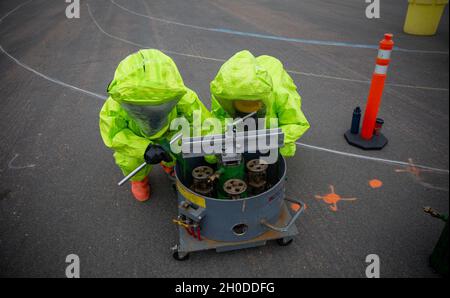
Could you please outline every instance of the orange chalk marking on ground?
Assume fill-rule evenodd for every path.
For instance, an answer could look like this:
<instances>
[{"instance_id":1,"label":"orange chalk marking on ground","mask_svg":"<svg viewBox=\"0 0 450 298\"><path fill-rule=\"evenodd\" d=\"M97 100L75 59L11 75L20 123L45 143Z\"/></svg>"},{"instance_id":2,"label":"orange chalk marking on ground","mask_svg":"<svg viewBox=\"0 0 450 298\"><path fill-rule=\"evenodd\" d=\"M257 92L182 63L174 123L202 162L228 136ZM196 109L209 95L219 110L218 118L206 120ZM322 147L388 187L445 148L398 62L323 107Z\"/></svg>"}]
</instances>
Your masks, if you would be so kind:
<instances>
[{"instance_id":1,"label":"orange chalk marking on ground","mask_svg":"<svg viewBox=\"0 0 450 298\"><path fill-rule=\"evenodd\" d=\"M329 208L334 212L338 211L337 203L341 201L354 201L358 199L356 198L343 198L339 195L335 193L334 185L330 185L330 190L331 192L323 196L316 195L315 198L321 200L322 200L329 205L330 205Z\"/></svg>"},{"instance_id":2,"label":"orange chalk marking on ground","mask_svg":"<svg viewBox=\"0 0 450 298\"><path fill-rule=\"evenodd\" d=\"M395 170L396 173L405 173L411 175L415 180L417 182L424 187L431 189L441 190L444 191L448 191L448 189L449 188L436 186L432 184L425 181L424 182L424 178L422 174L427 172L429 173L434 171L430 169L421 169L417 167L416 166L411 158L410 159L409 157L408 162L409 165L404 168Z\"/></svg>"},{"instance_id":3,"label":"orange chalk marking on ground","mask_svg":"<svg viewBox=\"0 0 450 298\"><path fill-rule=\"evenodd\" d=\"M377 179L373 179L369 181L369 183L370 187L374 189L382 187L383 183L383 182Z\"/></svg>"},{"instance_id":4,"label":"orange chalk marking on ground","mask_svg":"<svg viewBox=\"0 0 450 298\"><path fill-rule=\"evenodd\" d=\"M294 210L292 211L297 212L301 207L301 205L300 204L292 203L290 205L291 210ZM307 205L305 203L304 207L305 211L307 209Z\"/></svg>"},{"instance_id":5,"label":"orange chalk marking on ground","mask_svg":"<svg viewBox=\"0 0 450 298\"><path fill-rule=\"evenodd\" d=\"M421 179L420 174L423 172L431 172L431 170L421 169L417 168L413 162L412 158L409 158L408 161L409 165L404 169L396 169L395 172L399 173L403 172L412 174L414 176L419 180Z\"/></svg>"}]
</instances>

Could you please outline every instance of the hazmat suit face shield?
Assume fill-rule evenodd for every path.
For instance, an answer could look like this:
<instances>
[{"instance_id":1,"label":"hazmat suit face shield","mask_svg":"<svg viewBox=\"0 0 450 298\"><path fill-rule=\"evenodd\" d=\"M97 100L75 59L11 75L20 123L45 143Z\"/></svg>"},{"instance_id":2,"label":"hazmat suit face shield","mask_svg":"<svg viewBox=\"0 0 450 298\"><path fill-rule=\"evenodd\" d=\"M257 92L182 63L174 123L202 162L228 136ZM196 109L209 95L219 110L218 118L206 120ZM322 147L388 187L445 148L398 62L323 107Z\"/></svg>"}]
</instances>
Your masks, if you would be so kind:
<instances>
[{"instance_id":1,"label":"hazmat suit face shield","mask_svg":"<svg viewBox=\"0 0 450 298\"><path fill-rule=\"evenodd\" d=\"M237 117L243 117L248 116L246 115L256 112L255 116L259 117L260 118L264 118L265 116L266 109L264 103L260 100L251 100L253 101L245 100L234 100L232 102L235 113Z\"/></svg>"},{"instance_id":2,"label":"hazmat suit face shield","mask_svg":"<svg viewBox=\"0 0 450 298\"><path fill-rule=\"evenodd\" d=\"M230 116L234 118L244 117L249 114L255 112L259 118L264 118L266 115L266 106L263 100L256 100L258 99L250 100L230 99L226 99L219 97L214 97L220 105L228 114Z\"/></svg>"},{"instance_id":3,"label":"hazmat suit face shield","mask_svg":"<svg viewBox=\"0 0 450 298\"><path fill-rule=\"evenodd\" d=\"M130 118L134 120L144 134L148 136L151 136L156 134L169 124L169 115L179 101L174 100L158 105L138 105L127 103L121 103L122 108L126 111Z\"/></svg>"},{"instance_id":4,"label":"hazmat suit face shield","mask_svg":"<svg viewBox=\"0 0 450 298\"><path fill-rule=\"evenodd\" d=\"M237 53L226 62L222 66L214 79L210 85L210 90L213 98L228 115L235 118L252 112L257 111L259 118L263 118L265 116L269 101L273 90L273 85L271 77L266 69L258 64L256 59L249 51L242 51Z\"/></svg>"},{"instance_id":5,"label":"hazmat suit face shield","mask_svg":"<svg viewBox=\"0 0 450 298\"><path fill-rule=\"evenodd\" d=\"M121 62L116 70L113 80L108 87L108 92L112 99L119 103L122 108L146 136L154 136L166 129L169 123L170 114L174 108L185 95L187 91L177 67L172 59L160 51L152 49L141 50L130 55Z\"/></svg>"},{"instance_id":6,"label":"hazmat suit face shield","mask_svg":"<svg viewBox=\"0 0 450 298\"><path fill-rule=\"evenodd\" d=\"M265 128L265 124L266 110L264 103L260 100L232 100L233 107L235 111L235 118L245 118L244 122L238 125L237 129L245 131L250 130L256 130Z\"/></svg>"}]
</instances>

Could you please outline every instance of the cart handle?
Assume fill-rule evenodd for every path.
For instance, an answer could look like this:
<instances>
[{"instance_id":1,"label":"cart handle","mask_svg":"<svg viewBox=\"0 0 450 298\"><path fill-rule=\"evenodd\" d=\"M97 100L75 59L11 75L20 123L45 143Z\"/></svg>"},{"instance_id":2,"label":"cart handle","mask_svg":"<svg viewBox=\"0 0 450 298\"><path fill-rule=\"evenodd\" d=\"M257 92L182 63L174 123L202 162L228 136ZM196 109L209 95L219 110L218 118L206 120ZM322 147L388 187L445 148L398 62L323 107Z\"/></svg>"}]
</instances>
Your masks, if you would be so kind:
<instances>
[{"instance_id":1,"label":"cart handle","mask_svg":"<svg viewBox=\"0 0 450 298\"><path fill-rule=\"evenodd\" d=\"M298 218L300 215L305 209L305 205L303 202L294 200L293 199L285 198L284 200L300 205L300 209L296 211L290 221L286 226L282 227L278 227L271 224L264 219L261 220L261 224L262 224L271 229L278 232L283 233L288 232L288 231Z\"/></svg>"}]
</instances>

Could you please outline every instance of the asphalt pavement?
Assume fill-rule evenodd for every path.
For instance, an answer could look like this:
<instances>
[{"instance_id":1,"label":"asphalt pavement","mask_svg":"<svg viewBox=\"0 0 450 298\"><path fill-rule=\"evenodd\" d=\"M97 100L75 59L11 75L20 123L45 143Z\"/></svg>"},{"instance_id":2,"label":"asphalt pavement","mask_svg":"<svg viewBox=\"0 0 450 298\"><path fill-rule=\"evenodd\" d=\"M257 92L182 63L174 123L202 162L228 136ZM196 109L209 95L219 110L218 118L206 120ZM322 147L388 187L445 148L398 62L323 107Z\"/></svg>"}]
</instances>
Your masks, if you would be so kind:
<instances>
[{"instance_id":1,"label":"asphalt pavement","mask_svg":"<svg viewBox=\"0 0 450 298\"><path fill-rule=\"evenodd\" d=\"M67 19L65 1L24 1L2 0L0 7L0 277L65 277L66 255L77 254L81 259L81 277L365 277L367 255L376 254L380 257L382 277L438 277L428 265L428 259L444 224L423 213L422 207L430 206L446 214L449 209L449 29L447 8L437 34L431 37L415 37L402 32L408 1L381 1L381 19L367 19L365 15L366 2L361 0L249 0L185 0L91 0L81 1L80 19ZM122 59L141 48L163 49L176 62L187 86L196 91L203 102L210 107L209 84L224 61L240 50L247 49L256 55L269 54L280 59L293 78L303 99L303 110L312 127L299 142L297 155L288 161L287 196L304 200L309 208L296 224L300 233L289 247L279 247L275 242L263 247L218 254L213 251L192 254L189 262L177 262L172 258L170 248L178 242L176 228L171 221L176 215L176 200L167 178L159 167L151 173L152 199L143 205L132 198L128 188L115 185L123 177L114 162L111 151L101 142L98 125L98 116L115 69ZM380 115L385 121L384 132L390 142L382 151L368 152L349 146L342 135L349 127L353 108L358 105L364 107L377 52L374 48L386 32L393 33L397 48L393 54ZM343 199L334 207L322 199L333 189ZM372 180L381 180L382 187L374 188L369 185Z\"/></svg>"}]
</instances>

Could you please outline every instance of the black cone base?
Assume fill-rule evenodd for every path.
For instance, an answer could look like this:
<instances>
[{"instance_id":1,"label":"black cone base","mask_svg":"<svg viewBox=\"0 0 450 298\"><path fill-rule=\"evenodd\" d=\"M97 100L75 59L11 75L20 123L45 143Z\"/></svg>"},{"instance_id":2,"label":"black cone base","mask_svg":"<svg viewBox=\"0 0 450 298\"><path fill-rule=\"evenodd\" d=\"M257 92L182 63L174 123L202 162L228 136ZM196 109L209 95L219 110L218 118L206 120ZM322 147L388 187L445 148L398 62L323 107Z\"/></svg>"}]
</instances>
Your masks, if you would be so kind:
<instances>
[{"instance_id":1,"label":"black cone base","mask_svg":"<svg viewBox=\"0 0 450 298\"><path fill-rule=\"evenodd\" d=\"M366 150L381 150L388 143L388 139L382 134L378 136L373 136L371 140L366 140L362 138L359 134L352 134L349 129L344 135L346 139L349 144L360 148Z\"/></svg>"}]
</instances>

